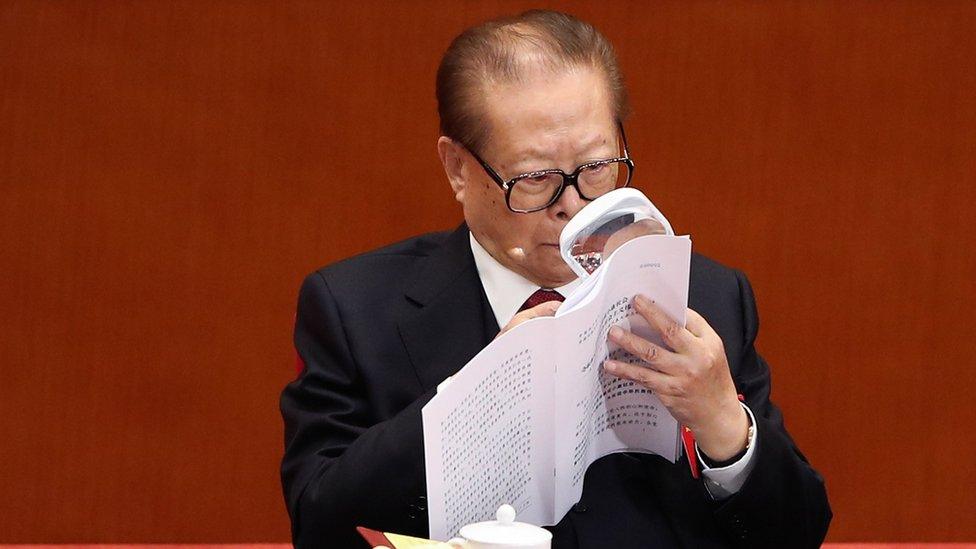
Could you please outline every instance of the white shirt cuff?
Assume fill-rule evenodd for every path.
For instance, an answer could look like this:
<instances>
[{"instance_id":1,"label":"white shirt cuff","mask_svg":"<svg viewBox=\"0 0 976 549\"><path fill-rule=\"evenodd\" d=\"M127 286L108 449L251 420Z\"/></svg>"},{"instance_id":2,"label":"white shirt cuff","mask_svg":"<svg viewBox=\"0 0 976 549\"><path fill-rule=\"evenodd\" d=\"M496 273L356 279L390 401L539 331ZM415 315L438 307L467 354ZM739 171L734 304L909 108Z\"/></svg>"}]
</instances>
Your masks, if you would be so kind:
<instances>
[{"instance_id":1,"label":"white shirt cuff","mask_svg":"<svg viewBox=\"0 0 976 549\"><path fill-rule=\"evenodd\" d=\"M710 468L705 464L697 444L695 448L698 460L702 465L702 472L707 490L713 499L718 500L728 498L739 491L754 467L756 451L759 442L758 440L755 417L749 407L741 403L749 418L752 427L746 452L741 459L730 465L724 467Z\"/></svg>"}]
</instances>

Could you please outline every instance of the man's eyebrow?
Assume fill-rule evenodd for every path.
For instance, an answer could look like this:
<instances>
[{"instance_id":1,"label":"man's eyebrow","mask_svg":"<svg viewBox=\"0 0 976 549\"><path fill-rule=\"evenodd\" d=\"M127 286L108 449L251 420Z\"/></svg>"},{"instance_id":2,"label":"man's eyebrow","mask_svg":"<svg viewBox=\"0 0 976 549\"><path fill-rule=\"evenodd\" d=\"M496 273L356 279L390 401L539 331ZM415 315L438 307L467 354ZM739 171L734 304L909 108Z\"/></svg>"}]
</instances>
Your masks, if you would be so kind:
<instances>
[{"instance_id":1,"label":"man's eyebrow","mask_svg":"<svg viewBox=\"0 0 976 549\"><path fill-rule=\"evenodd\" d=\"M524 173L536 170L555 168L553 159L550 155L550 150L539 147L530 146L522 151L518 156L518 160L512 163L514 170L520 173ZM602 146L605 142L604 136L600 135L595 135L581 142L576 149L578 156L584 156ZM597 160L603 158L585 158L581 161Z\"/></svg>"}]
</instances>

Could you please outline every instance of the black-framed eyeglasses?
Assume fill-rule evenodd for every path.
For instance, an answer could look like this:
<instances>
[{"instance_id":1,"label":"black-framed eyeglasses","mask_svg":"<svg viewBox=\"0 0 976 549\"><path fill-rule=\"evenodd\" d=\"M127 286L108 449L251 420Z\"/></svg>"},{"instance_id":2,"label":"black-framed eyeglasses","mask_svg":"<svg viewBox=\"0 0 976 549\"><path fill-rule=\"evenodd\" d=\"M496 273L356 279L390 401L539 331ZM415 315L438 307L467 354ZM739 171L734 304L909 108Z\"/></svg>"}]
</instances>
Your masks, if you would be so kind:
<instances>
[{"instance_id":1,"label":"black-framed eyeglasses","mask_svg":"<svg viewBox=\"0 0 976 549\"><path fill-rule=\"evenodd\" d=\"M504 191L507 205L510 210L517 213L529 213L546 209L558 201L567 186L574 186L581 198L590 201L610 191L630 185L634 170L622 124L618 125L624 152L622 157L612 158L585 163L568 174L559 169L538 170L522 174L505 181L495 170L474 151L469 151L495 183Z\"/></svg>"}]
</instances>

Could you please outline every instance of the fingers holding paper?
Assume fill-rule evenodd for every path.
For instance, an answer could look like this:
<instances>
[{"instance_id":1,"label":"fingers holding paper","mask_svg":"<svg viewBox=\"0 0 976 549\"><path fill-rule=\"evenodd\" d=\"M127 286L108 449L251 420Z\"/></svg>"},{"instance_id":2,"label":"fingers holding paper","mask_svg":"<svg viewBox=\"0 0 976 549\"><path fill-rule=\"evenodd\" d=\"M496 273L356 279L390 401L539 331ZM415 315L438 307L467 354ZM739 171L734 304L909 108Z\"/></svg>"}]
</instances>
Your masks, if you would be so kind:
<instances>
[{"instance_id":1,"label":"fingers holding paper","mask_svg":"<svg viewBox=\"0 0 976 549\"><path fill-rule=\"evenodd\" d=\"M561 304L561 301L547 301L536 306L517 313L499 332L495 338L511 330L517 326L529 320L540 317L547 316L553 316Z\"/></svg>"},{"instance_id":2,"label":"fingers holding paper","mask_svg":"<svg viewBox=\"0 0 976 549\"><path fill-rule=\"evenodd\" d=\"M702 317L688 308L686 326L682 326L669 317L662 309L644 296L637 295L633 302L635 309L662 338L663 347L618 327L611 328L608 339L641 360L640 365L607 359L603 368L612 375L637 382L655 393L678 421L693 431L701 451L714 460L723 460L735 455L745 447L749 423L747 415L739 404L721 339Z\"/></svg>"}]
</instances>

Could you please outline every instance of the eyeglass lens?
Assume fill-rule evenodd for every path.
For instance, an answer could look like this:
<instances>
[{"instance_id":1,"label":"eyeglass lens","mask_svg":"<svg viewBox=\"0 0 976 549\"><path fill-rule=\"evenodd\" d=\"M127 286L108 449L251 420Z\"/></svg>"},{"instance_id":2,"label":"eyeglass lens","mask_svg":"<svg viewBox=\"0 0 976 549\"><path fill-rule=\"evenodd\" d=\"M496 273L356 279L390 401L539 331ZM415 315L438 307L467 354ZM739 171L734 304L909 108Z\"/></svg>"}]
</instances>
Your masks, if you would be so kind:
<instances>
[{"instance_id":1,"label":"eyeglass lens","mask_svg":"<svg viewBox=\"0 0 976 549\"><path fill-rule=\"evenodd\" d=\"M517 210L530 210L544 207L550 203L560 191L564 180L564 175L557 171L545 171L518 178L512 182L509 203L510 207ZM628 182L629 172L627 164L622 161L613 161L587 166L579 171L577 179L577 188L583 199L592 200L612 190L626 186Z\"/></svg>"}]
</instances>

